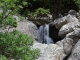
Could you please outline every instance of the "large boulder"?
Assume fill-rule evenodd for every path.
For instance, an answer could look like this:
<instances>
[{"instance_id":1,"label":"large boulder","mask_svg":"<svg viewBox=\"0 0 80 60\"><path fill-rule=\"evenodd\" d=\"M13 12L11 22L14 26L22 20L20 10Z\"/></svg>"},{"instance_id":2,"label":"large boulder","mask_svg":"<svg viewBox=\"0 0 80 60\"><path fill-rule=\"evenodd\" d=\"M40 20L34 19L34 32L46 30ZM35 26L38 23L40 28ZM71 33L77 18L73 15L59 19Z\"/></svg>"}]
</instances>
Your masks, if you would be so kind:
<instances>
[{"instance_id":1,"label":"large boulder","mask_svg":"<svg viewBox=\"0 0 80 60\"><path fill-rule=\"evenodd\" d=\"M37 59L35 60L64 60L62 59L66 56L65 55L63 50L64 49L59 46L55 44L47 44L35 43L33 46L33 48L37 48L41 50L41 56Z\"/></svg>"},{"instance_id":2,"label":"large boulder","mask_svg":"<svg viewBox=\"0 0 80 60\"><path fill-rule=\"evenodd\" d=\"M69 55L72 50L73 46L73 39L69 38L65 38L62 40L57 42L56 44L62 48L63 48L63 49L65 56Z\"/></svg>"},{"instance_id":3,"label":"large boulder","mask_svg":"<svg viewBox=\"0 0 80 60\"><path fill-rule=\"evenodd\" d=\"M74 47L72 51L70 56L69 56L68 60L80 60L80 39Z\"/></svg>"},{"instance_id":4,"label":"large boulder","mask_svg":"<svg viewBox=\"0 0 80 60\"><path fill-rule=\"evenodd\" d=\"M37 39L38 35L38 30L37 26L33 23L29 21L25 21L27 22L18 22L18 26L17 26L16 30L18 30L22 32L31 36L35 39Z\"/></svg>"},{"instance_id":5,"label":"large boulder","mask_svg":"<svg viewBox=\"0 0 80 60\"><path fill-rule=\"evenodd\" d=\"M72 22L76 21L74 22L79 22L79 21L76 17L69 14L70 15L65 16L61 18L59 18L55 20L54 19L54 24L57 29L59 29L64 25L68 23Z\"/></svg>"},{"instance_id":6,"label":"large boulder","mask_svg":"<svg viewBox=\"0 0 80 60\"><path fill-rule=\"evenodd\" d=\"M64 36L65 38L65 35L73 31L74 31L75 28L80 28L80 22L72 22L70 23L69 23L65 25L63 25L59 31L59 36L63 38Z\"/></svg>"},{"instance_id":7,"label":"large boulder","mask_svg":"<svg viewBox=\"0 0 80 60\"><path fill-rule=\"evenodd\" d=\"M66 17L59 18L55 20L54 19L54 24L57 29L59 29L68 22L66 22L67 17L65 16Z\"/></svg>"}]
</instances>

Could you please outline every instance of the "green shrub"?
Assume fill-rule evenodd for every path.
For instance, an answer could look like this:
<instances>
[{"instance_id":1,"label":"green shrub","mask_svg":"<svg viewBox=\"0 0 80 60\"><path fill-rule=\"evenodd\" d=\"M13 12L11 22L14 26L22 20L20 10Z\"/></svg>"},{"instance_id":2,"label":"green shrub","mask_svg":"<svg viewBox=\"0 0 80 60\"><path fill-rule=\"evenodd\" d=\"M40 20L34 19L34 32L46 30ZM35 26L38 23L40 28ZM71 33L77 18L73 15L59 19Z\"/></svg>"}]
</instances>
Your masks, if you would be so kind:
<instances>
[{"instance_id":1,"label":"green shrub","mask_svg":"<svg viewBox=\"0 0 80 60\"><path fill-rule=\"evenodd\" d=\"M32 13L28 13L28 18L30 18L34 19L35 12L30 12Z\"/></svg>"},{"instance_id":2,"label":"green shrub","mask_svg":"<svg viewBox=\"0 0 80 60\"><path fill-rule=\"evenodd\" d=\"M46 15L50 13L49 9L39 8L38 8L35 13L36 14L39 16L48 16Z\"/></svg>"},{"instance_id":3,"label":"green shrub","mask_svg":"<svg viewBox=\"0 0 80 60\"><path fill-rule=\"evenodd\" d=\"M1 55L0 56L0 60L8 60L5 56Z\"/></svg>"},{"instance_id":4,"label":"green shrub","mask_svg":"<svg viewBox=\"0 0 80 60\"><path fill-rule=\"evenodd\" d=\"M5 26L9 25L13 27L17 27L17 21L12 17L14 16L9 16L3 21L4 25Z\"/></svg>"},{"instance_id":5,"label":"green shrub","mask_svg":"<svg viewBox=\"0 0 80 60\"><path fill-rule=\"evenodd\" d=\"M22 33L18 31L12 31L14 32L4 33L0 32L0 54L5 56L6 58L18 60L20 59L23 60L35 60L40 54L38 49L31 49L32 44L33 46L33 41L32 37L29 36Z\"/></svg>"}]
</instances>

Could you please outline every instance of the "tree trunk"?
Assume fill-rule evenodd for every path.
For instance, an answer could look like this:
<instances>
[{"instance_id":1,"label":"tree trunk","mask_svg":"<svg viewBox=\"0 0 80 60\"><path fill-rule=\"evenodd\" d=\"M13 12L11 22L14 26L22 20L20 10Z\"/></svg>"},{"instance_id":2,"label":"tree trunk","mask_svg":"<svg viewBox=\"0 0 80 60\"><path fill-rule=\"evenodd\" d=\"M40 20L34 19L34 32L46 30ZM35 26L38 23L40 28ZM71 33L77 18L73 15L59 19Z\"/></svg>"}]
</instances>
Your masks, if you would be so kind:
<instances>
[{"instance_id":1,"label":"tree trunk","mask_svg":"<svg viewBox=\"0 0 80 60\"><path fill-rule=\"evenodd\" d=\"M61 11L61 6L62 0L56 0L58 1L55 0L54 8L52 10L53 16L53 20L58 18L59 15Z\"/></svg>"}]
</instances>

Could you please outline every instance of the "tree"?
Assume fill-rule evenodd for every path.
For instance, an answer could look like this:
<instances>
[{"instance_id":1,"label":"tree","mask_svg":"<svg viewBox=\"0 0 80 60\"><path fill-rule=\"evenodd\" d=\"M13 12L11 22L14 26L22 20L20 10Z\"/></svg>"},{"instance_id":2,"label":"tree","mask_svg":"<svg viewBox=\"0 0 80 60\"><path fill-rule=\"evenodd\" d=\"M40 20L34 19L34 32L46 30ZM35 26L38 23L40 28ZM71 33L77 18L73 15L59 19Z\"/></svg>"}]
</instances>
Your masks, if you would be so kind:
<instances>
[{"instance_id":1,"label":"tree","mask_svg":"<svg viewBox=\"0 0 80 60\"><path fill-rule=\"evenodd\" d=\"M61 13L64 13L69 11L71 9L78 10L79 9L80 1L80 0L43 0L47 7L48 8L50 9L52 14L53 14L53 20L57 18L59 17L57 16Z\"/></svg>"},{"instance_id":2,"label":"tree","mask_svg":"<svg viewBox=\"0 0 80 60\"><path fill-rule=\"evenodd\" d=\"M60 14L61 8L62 0L44 0L45 4L48 4L45 6L48 6L50 8L51 12L53 15L53 19L59 18L58 17L59 12Z\"/></svg>"}]
</instances>

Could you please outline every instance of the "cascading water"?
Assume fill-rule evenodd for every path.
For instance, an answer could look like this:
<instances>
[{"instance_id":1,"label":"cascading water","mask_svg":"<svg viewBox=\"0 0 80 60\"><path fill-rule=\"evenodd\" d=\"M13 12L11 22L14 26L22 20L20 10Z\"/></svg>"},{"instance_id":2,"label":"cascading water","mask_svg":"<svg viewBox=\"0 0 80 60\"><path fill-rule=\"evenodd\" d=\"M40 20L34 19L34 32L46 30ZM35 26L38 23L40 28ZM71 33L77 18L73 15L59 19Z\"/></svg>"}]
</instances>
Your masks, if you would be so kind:
<instances>
[{"instance_id":1,"label":"cascading water","mask_svg":"<svg viewBox=\"0 0 80 60\"><path fill-rule=\"evenodd\" d=\"M53 41L49 36L49 24L47 24L40 26L39 29L38 42L43 43L49 44L53 43Z\"/></svg>"},{"instance_id":2,"label":"cascading water","mask_svg":"<svg viewBox=\"0 0 80 60\"><path fill-rule=\"evenodd\" d=\"M38 33L39 31L38 36L38 42L43 43L44 37L44 26L40 26L39 29Z\"/></svg>"}]
</instances>

